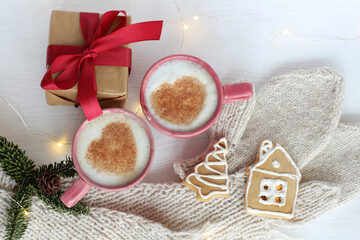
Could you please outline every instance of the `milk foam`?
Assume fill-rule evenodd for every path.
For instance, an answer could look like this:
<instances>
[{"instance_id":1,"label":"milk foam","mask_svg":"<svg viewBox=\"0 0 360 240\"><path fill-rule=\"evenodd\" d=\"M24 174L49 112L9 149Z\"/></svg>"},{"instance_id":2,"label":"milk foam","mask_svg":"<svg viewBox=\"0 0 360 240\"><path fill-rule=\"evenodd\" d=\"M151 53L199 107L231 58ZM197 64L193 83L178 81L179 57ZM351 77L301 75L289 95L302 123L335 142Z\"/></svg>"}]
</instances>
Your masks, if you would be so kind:
<instances>
[{"instance_id":1,"label":"milk foam","mask_svg":"<svg viewBox=\"0 0 360 240\"><path fill-rule=\"evenodd\" d=\"M164 127L171 130L180 131L184 132L194 130L200 127L206 123L213 115L216 109L218 100L217 88L211 76L208 71L198 64L190 61L184 60L172 60L165 63L155 70L150 77L147 84L145 92L145 97L149 111L156 121ZM184 76L190 76L198 78L205 86L207 94L204 103L204 107L195 120L188 125L178 125L167 121L159 117L155 112L151 105L151 93L157 89L161 84L165 83L169 83L173 84L177 79Z\"/></svg>"},{"instance_id":2,"label":"milk foam","mask_svg":"<svg viewBox=\"0 0 360 240\"><path fill-rule=\"evenodd\" d=\"M117 113L108 113L97 118L89 122L82 131L79 137L77 145L77 158L80 166L84 173L93 181L104 186L114 187L124 185L136 179L144 170L148 162L150 155L150 142L147 133L140 123L139 123L128 115ZM91 166L86 158L87 151L92 141L101 138L103 128L105 128L108 124L114 122L122 122L128 124L132 130L135 141L136 142L137 156L135 167L133 171L123 174L118 175L105 172L100 172Z\"/></svg>"}]
</instances>

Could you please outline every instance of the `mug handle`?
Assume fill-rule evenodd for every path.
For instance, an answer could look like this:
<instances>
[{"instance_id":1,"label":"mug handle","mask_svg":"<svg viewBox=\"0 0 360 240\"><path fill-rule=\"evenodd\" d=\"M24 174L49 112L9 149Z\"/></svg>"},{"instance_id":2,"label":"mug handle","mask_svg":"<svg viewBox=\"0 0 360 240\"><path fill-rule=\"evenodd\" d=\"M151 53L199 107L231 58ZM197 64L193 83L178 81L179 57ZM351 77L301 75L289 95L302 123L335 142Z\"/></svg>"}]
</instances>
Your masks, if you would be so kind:
<instances>
[{"instance_id":1,"label":"mug handle","mask_svg":"<svg viewBox=\"0 0 360 240\"><path fill-rule=\"evenodd\" d=\"M241 83L238 83L226 85L223 86L224 99L225 103L230 103L234 102L241 101L251 98L253 95L253 87L251 83L249 82L245 82Z\"/></svg>"},{"instance_id":2,"label":"mug handle","mask_svg":"<svg viewBox=\"0 0 360 240\"><path fill-rule=\"evenodd\" d=\"M80 178L74 182L63 194L61 197L61 201L69 208L73 207L91 188L91 186L86 183L83 179Z\"/></svg>"}]
</instances>

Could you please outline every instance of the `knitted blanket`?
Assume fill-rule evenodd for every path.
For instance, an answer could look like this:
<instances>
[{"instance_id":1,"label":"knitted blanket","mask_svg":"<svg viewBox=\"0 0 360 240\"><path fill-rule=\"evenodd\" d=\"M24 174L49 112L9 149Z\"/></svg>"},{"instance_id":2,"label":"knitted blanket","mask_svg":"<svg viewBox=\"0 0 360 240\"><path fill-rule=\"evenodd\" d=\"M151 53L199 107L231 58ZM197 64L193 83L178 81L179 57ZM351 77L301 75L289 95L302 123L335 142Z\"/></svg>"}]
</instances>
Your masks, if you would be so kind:
<instances>
[{"instance_id":1,"label":"knitted blanket","mask_svg":"<svg viewBox=\"0 0 360 240\"><path fill-rule=\"evenodd\" d=\"M230 179L230 198L214 198L208 203L198 201L194 193L180 183L166 184L157 184L141 183L129 190L118 192L108 192L92 189L82 201L91 208L91 215L72 216L48 209L41 201L34 196L30 223L23 239L205 239L209 237L215 239L274 239L275 234L283 227L309 221L326 211L357 196L360 187L360 124L339 124L342 103L344 98L342 78L332 69L323 68L305 71L299 71L277 77L271 80L250 100L225 105L220 118L210 131L210 144L224 136L229 140L230 151L228 156ZM245 214L243 205L245 192L246 178L245 170L255 160L258 144L262 138L270 139L281 144L292 157L300 169L302 176L296 207L295 217L292 221L272 219ZM11 201L9 197L15 185L8 177L0 172L0 234L4 235L7 215L5 211ZM182 179L199 160L199 155L191 159L180 160L174 164L175 170ZM69 182L64 184L65 189L71 182Z\"/></svg>"}]
</instances>

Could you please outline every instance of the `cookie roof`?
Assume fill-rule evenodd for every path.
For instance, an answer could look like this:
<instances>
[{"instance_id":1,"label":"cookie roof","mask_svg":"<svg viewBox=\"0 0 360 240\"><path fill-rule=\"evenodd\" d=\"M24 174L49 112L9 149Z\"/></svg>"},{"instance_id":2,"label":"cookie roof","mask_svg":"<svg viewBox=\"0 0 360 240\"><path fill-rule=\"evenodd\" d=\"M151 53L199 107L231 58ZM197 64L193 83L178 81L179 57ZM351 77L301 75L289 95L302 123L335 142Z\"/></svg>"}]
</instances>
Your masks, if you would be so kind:
<instances>
[{"instance_id":1,"label":"cookie roof","mask_svg":"<svg viewBox=\"0 0 360 240\"><path fill-rule=\"evenodd\" d=\"M294 175L299 178L301 178L301 175L295 163L290 156L280 144L273 146L273 142L269 140L263 140L261 143L258 154L259 161L251 168L252 170L257 169L261 169L270 171L278 173L289 173Z\"/></svg>"}]
</instances>

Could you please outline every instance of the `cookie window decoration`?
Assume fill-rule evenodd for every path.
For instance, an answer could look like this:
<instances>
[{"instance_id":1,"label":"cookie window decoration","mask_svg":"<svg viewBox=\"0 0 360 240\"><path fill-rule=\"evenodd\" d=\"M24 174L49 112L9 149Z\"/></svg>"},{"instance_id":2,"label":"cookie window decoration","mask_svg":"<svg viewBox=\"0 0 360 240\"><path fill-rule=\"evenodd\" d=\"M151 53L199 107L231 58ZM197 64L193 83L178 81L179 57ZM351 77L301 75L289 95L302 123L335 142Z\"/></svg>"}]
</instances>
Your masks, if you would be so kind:
<instances>
[{"instance_id":1,"label":"cookie window decoration","mask_svg":"<svg viewBox=\"0 0 360 240\"><path fill-rule=\"evenodd\" d=\"M301 175L297 167L287 152L278 144L276 144L269 140L263 140L260 144L256 163L249 168L245 202L245 211L250 214L276 218L290 219L294 217L295 206Z\"/></svg>"},{"instance_id":2,"label":"cookie window decoration","mask_svg":"<svg viewBox=\"0 0 360 240\"><path fill-rule=\"evenodd\" d=\"M226 157L229 151L228 147L228 143L226 138L221 138L217 143L213 145L213 150L203 157L203 161L195 166L193 172L186 176L183 181L184 185L197 194L197 199L204 202L209 202L211 198L216 197L230 197L229 184L230 181L228 173L228 165Z\"/></svg>"},{"instance_id":3,"label":"cookie window decoration","mask_svg":"<svg viewBox=\"0 0 360 240\"><path fill-rule=\"evenodd\" d=\"M260 180L259 201L260 203L266 205L276 205L281 206L285 205L286 200L286 196L287 182L279 179L262 179Z\"/></svg>"}]
</instances>

